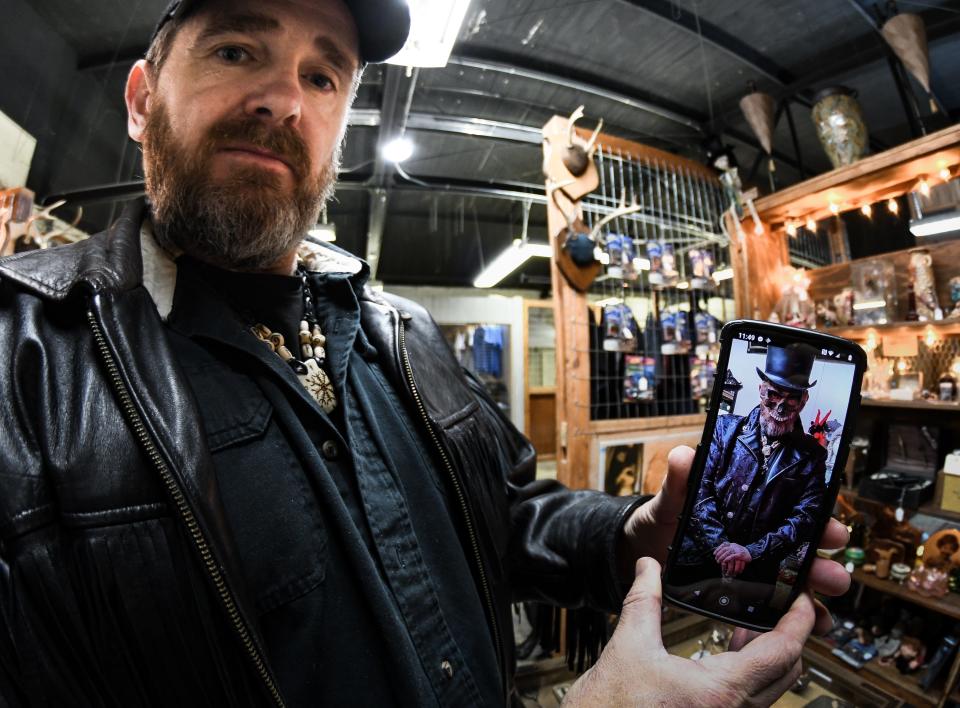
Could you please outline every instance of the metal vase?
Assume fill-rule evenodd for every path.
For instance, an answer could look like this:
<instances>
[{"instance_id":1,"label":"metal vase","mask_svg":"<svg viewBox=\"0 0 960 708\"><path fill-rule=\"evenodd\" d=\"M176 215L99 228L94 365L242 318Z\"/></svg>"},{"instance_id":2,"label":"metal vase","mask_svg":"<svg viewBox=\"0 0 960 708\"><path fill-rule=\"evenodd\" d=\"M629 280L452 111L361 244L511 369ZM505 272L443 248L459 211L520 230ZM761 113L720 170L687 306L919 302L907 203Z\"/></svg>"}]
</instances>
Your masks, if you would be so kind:
<instances>
[{"instance_id":1,"label":"metal vase","mask_svg":"<svg viewBox=\"0 0 960 708\"><path fill-rule=\"evenodd\" d=\"M881 34L907 69L917 80L928 94L930 93L930 71L927 38L923 19L918 15L910 13L903 13L891 17L882 27Z\"/></svg>"},{"instance_id":2,"label":"metal vase","mask_svg":"<svg viewBox=\"0 0 960 708\"><path fill-rule=\"evenodd\" d=\"M856 99L854 91L845 87L838 86L825 89L815 96L812 117L820 140L834 168L849 165L861 158L866 152L868 141L868 134L861 109Z\"/></svg>"},{"instance_id":3,"label":"metal vase","mask_svg":"<svg viewBox=\"0 0 960 708\"><path fill-rule=\"evenodd\" d=\"M754 91L740 99L740 107L747 121L761 145L768 156L772 154L774 122L774 117L776 106L775 100L771 95L758 91Z\"/></svg>"}]
</instances>

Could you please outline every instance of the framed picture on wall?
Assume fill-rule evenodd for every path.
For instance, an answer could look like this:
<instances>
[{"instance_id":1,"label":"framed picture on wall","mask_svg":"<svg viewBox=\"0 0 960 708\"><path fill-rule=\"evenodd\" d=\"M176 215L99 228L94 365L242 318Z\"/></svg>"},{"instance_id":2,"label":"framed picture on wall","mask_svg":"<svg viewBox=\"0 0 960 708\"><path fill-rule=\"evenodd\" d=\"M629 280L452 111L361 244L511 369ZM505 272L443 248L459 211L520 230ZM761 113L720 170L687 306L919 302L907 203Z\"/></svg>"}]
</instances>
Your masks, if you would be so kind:
<instances>
[{"instance_id":1,"label":"framed picture on wall","mask_svg":"<svg viewBox=\"0 0 960 708\"><path fill-rule=\"evenodd\" d=\"M642 474L643 444L636 442L614 444L606 445L601 448L602 472L602 490L616 496L628 496L638 493L642 486Z\"/></svg>"}]
</instances>

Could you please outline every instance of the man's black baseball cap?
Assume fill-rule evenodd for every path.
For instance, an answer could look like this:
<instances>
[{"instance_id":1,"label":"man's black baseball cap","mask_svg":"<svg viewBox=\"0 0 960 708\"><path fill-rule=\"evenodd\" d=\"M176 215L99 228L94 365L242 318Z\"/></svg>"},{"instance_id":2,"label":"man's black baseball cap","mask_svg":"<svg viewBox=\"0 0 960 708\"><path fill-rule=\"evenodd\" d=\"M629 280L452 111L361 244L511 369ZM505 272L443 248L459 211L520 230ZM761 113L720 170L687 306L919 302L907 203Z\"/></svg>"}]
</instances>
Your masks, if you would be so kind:
<instances>
[{"instance_id":1,"label":"man's black baseball cap","mask_svg":"<svg viewBox=\"0 0 960 708\"><path fill-rule=\"evenodd\" d=\"M342 0L354 18L358 33L360 60L362 64L383 62L398 52L403 46L409 34L410 20L409 8L406 0ZM151 40L151 44L163 26L171 20L182 18L194 11L202 4L204 0L172 0L154 30Z\"/></svg>"}]
</instances>

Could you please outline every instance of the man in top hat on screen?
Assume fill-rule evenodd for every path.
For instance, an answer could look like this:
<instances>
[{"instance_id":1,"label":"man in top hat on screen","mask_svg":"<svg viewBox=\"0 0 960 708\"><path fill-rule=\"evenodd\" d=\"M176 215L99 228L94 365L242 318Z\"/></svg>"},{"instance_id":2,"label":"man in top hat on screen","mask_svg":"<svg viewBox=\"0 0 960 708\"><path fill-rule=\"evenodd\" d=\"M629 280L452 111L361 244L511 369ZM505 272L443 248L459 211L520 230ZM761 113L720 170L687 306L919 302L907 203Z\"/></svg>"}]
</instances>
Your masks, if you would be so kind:
<instances>
[{"instance_id":1,"label":"man in top hat on screen","mask_svg":"<svg viewBox=\"0 0 960 708\"><path fill-rule=\"evenodd\" d=\"M679 560L691 582L720 575L758 582L775 583L781 562L810 538L822 515L826 484L825 473L826 450L811 436L803 431L800 415L816 382L809 379L817 351L808 345L795 343L784 347L769 345L764 370L760 370L759 403L745 416L725 415L718 418L694 510L693 531L683 541Z\"/></svg>"}]
</instances>

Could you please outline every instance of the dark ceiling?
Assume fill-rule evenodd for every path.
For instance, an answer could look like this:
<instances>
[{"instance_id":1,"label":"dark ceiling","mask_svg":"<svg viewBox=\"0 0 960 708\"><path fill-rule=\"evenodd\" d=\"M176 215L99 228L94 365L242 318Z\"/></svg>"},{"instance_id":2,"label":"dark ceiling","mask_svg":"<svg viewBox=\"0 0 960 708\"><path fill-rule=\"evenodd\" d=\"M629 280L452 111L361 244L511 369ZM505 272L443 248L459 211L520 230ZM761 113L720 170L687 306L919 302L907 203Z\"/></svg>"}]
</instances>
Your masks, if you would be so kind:
<instances>
[{"instance_id":1,"label":"dark ceiling","mask_svg":"<svg viewBox=\"0 0 960 708\"><path fill-rule=\"evenodd\" d=\"M910 124L873 18L872 0L472 0L451 63L444 69L422 69L409 77L401 67L371 67L365 74L347 139L341 188L330 210L341 246L361 256L378 255L376 277L389 284L469 285L480 268L521 232L524 194L532 194L531 238L546 240L539 129L548 118L585 103L589 121L603 116L607 132L701 160L703 138L715 132L735 148L744 176L749 176L759 149L737 105L749 82L788 102L797 132L799 152L795 150L785 118L777 126L774 145L780 187L802 178L830 168L813 131L808 109L815 91L839 83L857 89L876 151L909 140L919 128ZM138 149L126 137L122 89L129 63L141 55L166 0L5 0L0 38L0 109L39 139L28 185L42 197L140 179ZM920 13L928 29L933 91L944 110L932 116L920 85L909 79L924 118L921 128L932 131L960 118L960 0L899 1L899 10ZM417 146L414 156L402 165L409 180L378 159L378 143L404 130ZM116 205L87 200L85 227L100 229L116 214ZM504 285L542 287L548 273L544 263L533 263ZM765 160L753 179L766 189Z\"/></svg>"}]
</instances>

